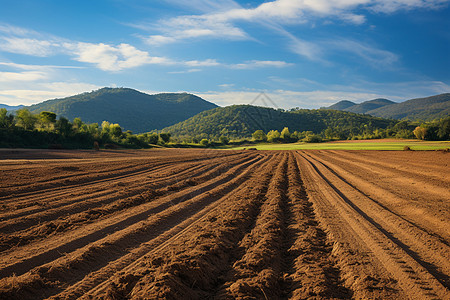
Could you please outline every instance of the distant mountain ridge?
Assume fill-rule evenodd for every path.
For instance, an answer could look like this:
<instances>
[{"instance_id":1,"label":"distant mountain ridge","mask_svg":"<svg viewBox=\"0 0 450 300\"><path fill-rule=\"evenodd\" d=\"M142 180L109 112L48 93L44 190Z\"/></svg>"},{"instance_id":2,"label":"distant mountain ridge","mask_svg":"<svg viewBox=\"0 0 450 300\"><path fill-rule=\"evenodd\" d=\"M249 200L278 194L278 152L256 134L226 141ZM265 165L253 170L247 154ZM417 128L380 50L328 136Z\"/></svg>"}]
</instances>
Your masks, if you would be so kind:
<instances>
[{"instance_id":1,"label":"distant mountain ridge","mask_svg":"<svg viewBox=\"0 0 450 300\"><path fill-rule=\"evenodd\" d=\"M348 108L357 105L357 104L351 101L347 100L341 100L343 101L339 101L339 102L328 107L326 107L326 109L343 110L347 109Z\"/></svg>"},{"instance_id":2,"label":"distant mountain ridge","mask_svg":"<svg viewBox=\"0 0 450 300\"><path fill-rule=\"evenodd\" d=\"M450 116L450 93L446 93L438 95L422 98L411 99L400 103L397 103L387 99L375 99L357 104L347 100L344 100L325 108L364 114L367 114L378 117L393 119L403 119L413 121L420 121L418 120L429 121Z\"/></svg>"},{"instance_id":3,"label":"distant mountain ridge","mask_svg":"<svg viewBox=\"0 0 450 300\"><path fill-rule=\"evenodd\" d=\"M4 108L8 111L16 110L20 109L24 107L24 105L12 106L11 106L4 104L0 104L0 109L3 108Z\"/></svg>"},{"instance_id":4,"label":"distant mountain ridge","mask_svg":"<svg viewBox=\"0 0 450 300\"><path fill-rule=\"evenodd\" d=\"M71 120L77 117L81 118L84 123L100 123L107 121L120 124L124 130L130 130L136 133L147 132L156 129L160 129L177 123L187 119L203 111L218 107L217 105L207 101L197 96L186 93L165 93L152 95L146 94L130 88L103 88L98 90L60 99L49 100L44 102L27 107L31 112L36 113L43 111L50 111L67 118Z\"/></svg>"}]
</instances>

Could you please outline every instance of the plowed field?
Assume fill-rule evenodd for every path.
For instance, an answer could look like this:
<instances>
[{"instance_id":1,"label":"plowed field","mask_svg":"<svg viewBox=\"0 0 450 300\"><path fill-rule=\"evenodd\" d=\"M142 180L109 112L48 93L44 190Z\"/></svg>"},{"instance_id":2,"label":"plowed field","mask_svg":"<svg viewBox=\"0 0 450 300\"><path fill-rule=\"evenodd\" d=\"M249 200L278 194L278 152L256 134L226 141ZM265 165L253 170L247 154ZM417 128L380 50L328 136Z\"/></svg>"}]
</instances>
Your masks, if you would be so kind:
<instances>
[{"instance_id":1,"label":"plowed field","mask_svg":"<svg viewBox=\"0 0 450 300\"><path fill-rule=\"evenodd\" d=\"M436 151L231 151L158 149L141 151L70 151L0 150L0 299L357 299L450 299L450 154Z\"/></svg>"}]
</instances>

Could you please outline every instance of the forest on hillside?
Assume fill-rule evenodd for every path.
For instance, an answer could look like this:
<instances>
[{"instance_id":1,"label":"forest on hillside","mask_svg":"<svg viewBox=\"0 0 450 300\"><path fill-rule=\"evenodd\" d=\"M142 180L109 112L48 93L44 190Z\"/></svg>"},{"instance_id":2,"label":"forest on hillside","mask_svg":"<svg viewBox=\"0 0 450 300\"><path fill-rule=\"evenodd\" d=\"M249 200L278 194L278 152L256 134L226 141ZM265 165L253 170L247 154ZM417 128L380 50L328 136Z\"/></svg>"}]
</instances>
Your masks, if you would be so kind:
<instances>
[{"instance_id":1,"label":"forest on hillside","mask_svg":"<svg viewBox=\"0 0 450 300\"><path fill-rule=\"evenodd\" d=\"M260 108L252 106L234 106L207 111L164 130L138 134L134 134L130 131L124 131L120 125L105 121L101 123L84 123L79 117L71 121L52 112L45 111L35 114L24 108L17 111L13 115L4 108L0 109L0 148L45 148L88 149L96 146L108 148L147 148L156 145L178 147L198 146L203 147L211 147L229 144L268 142L276 143L311 142L351 139L414 138L425 140L450 140L450 117L425 123L417 124L406 121L396 121L332 110L313 110L293 109L289 111Z\"/></svg>"}]
</instances>

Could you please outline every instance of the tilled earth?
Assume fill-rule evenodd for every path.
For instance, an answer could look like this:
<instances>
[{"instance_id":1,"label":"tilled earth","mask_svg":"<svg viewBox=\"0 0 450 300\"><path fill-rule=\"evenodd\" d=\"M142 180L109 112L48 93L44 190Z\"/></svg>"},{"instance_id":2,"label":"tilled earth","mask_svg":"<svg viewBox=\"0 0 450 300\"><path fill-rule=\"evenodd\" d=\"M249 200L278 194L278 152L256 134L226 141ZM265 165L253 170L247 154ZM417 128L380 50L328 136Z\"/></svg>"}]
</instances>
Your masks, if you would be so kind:
<instances>
[{"instance_id":1,"label":"tilled earth","mask_svg":"<svg viewBox=\"0 0 450 300\"><path fill-rule=\"evenodd\" d=\"M228 151L174 149L149 150L72 151L58 150L0 150L0 299L348 299L450 299L450 154L436 151Z\"/></svg>"}]
</instances>

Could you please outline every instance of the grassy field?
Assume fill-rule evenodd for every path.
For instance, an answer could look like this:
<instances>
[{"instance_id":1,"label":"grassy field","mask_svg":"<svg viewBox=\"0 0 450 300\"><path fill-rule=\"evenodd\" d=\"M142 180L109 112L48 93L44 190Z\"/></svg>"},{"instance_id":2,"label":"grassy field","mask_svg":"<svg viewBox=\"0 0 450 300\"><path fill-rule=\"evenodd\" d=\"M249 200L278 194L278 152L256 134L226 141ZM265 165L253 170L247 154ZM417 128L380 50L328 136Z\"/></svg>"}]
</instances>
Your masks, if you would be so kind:
<instances>
[{"instance_id":1,"label":"grassy field","mask_svg":"<svg viewBox=\"0 0 450 300\"><path fill-rule=\"evenodd\" d=\"M272 144L264 143L256 145L242 146L236 147L231 149L255 148L259 150L307 150L305 149L330 150L403 150L405 146L409 146L413 150L438 150L450 148L450 141L431 141L407 140L381 139L383 140L368 140L346 141L339 141L319 143L301 143L279 144Z\"/></svg>"}]
</instances>

